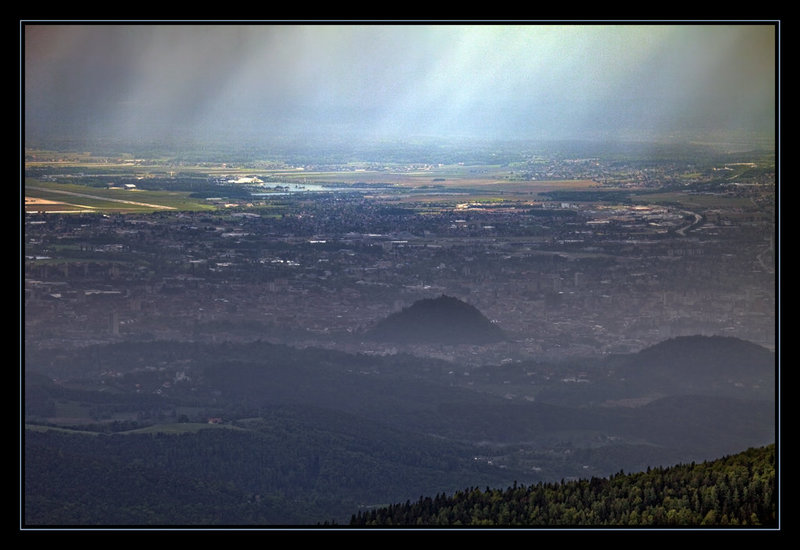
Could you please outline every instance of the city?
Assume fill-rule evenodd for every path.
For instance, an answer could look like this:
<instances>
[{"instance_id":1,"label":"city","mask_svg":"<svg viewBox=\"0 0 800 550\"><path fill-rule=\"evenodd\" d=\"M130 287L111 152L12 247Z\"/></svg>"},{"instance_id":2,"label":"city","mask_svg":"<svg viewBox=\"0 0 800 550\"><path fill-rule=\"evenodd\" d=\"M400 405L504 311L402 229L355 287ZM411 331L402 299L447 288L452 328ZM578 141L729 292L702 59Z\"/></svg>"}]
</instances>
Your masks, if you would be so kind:
<instances>
[{"instance_id":1,"label":"city","mask_svg":"<svg viewBox=\"0 0 800 550\"><path fill-rule=\"evenodd\" d=\"M207 198L216 208L200 211L56 215L31 206L25 220L25 345L76 345L125 339L259 339L374 353L397 352L362 340L360 335L377 321L419 299L448 293L477 307L512 336L508 343L470 349L412 350L450 359L479 362L631 352L675 336L697 334L736 336L775 349L775 172L753 170L752 158L744 153L738 162L702 168L666 164L660 168L616 167L613 183L608 183L609 165L596 159L546 162L550 192L514 181L519 172L506 167L500 175L512 183L466 187L433 171L412 186L381 183L338 183L290 193L257 185L242 199L243 185L220 184L218 176L208 178L219 197ZM591 181L594 186L558 191L558 182ZM342 175L329 166L304 169L304 183L314 171ZM388 179L384 171L363 172L355 177ZM147 181L116 175L114 181ZM488 179L498 181L497 169L492 167ZM261 171L264 181L277 177Z\"/></svg>"}]
</instances>

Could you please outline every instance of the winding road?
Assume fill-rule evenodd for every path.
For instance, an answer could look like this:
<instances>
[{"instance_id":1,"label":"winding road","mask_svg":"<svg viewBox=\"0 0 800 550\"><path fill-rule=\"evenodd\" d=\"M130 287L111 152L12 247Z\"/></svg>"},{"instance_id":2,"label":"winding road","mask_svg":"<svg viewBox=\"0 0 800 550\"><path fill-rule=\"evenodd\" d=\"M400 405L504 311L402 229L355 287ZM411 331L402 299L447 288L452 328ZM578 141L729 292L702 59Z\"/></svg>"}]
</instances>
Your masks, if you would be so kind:
<instances>
[{"instance_id":1,"label":"winding road","mask_svg":"<svg viewBox=\"0 0 800 550\"><path fill-rule=\"evenodd\" d=\"M694 216L694 221L676 230L676 233L684 237L685 237L687 232L697 227L702 223L704 218L699 214L689 211L683 211L684 214Z\"/></svg>"}]
</instances>

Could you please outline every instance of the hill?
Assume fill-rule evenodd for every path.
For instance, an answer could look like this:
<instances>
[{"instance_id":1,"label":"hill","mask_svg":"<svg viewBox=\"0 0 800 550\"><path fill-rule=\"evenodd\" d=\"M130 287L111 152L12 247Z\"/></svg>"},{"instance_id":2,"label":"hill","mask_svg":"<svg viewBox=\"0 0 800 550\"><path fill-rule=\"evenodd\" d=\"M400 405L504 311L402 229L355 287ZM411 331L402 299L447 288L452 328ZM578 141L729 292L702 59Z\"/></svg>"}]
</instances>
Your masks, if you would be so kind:
<instances>
[{"instance_id":1,"label":"hill","mask_svg":"<svg viewBox=\"0 0 800 550\"><path fill-rule=\"evenodd\" d=\"M569 527L592 526L651 526L676 527L702 526L713 527L728 526L773 527L777 525L776 458L775 444L699 464L683 464L667 468L657 468L634 474L620 473L609 478L594 478L568 482L541 484L528 487L515 485L505 490L472 488L457 492L451 496L439 495L356 514L351 519L351 526L380 526L395 525L418 526L562 526Z\"/></svg>"},{"instance_id":2,"label":"hill","mask_svg":"<svg viewBox=\"0 0 800 550\"><path fill-rule=\"evenodd\" d=\"M454 297L443 295L437 298L418 300L410 306L388 316L367 332L367 337L374 340L402 343L480 344L496 343L506 339L502 330L483 315L477 308Z\"/></svg>"},{"instance_id":3,"label":"hill","mask_svg":"<svg viewBox=\"0 0 800 550\"><path fill-rule=\"evenodd\" d=\"M714 336L687 336L667 340L626 357L615 373L617 377L624 378L629 387L642 393L711 395L768 399L775 399L775 379L776 369L775 354L768 349L737 338Z\"/></svg>"},{"instance_id":4,"label":"hill","mask_svg":"<svg viewBox=\"0 0 800 550\"><path fill-rule=\"evenodd\" d=\"M41 525L119 523L119 515L103 515L112 506L136 524L314 524L324 521L348 522L352 511L474 485L504 488L514 481L528 484L611 474L715 458L775 441L775 403L749 394L730 396L662 392L634 405L606 403L613 390L623 397L637 397L610 373L618 368L649 369L636 355L616 357L608 370L603 362L538 364L509 363L466 370L446 361L406 355L357 355L331 350L292 347L264 342L208 344L152 341L146 346L131 342L26 354L25 393L25 491L26 520ZM236 511L234 516L214 512L219 505ZM184 496L196 504L190 511L180 502ZM183 486L186 492L168 490L170 486Z\"/></svg>"},{"instance_id":5,"label":"hill","mask_svg":"<svg viewBox=\"0 0 800 550\"><path fill-rule=\"evenodd\" d=\"M498 365L485 365L473 368L468 379L469 387L481 387L498 395L516 395L534 397L536 402L574 407L597 406L638 406L669 396L697 396L775 402L778 371L775 353L767 348L736 338L713 336L687 336L670 339L633 353L550 363L530 359Z\"/></svg>"}]
</instances>

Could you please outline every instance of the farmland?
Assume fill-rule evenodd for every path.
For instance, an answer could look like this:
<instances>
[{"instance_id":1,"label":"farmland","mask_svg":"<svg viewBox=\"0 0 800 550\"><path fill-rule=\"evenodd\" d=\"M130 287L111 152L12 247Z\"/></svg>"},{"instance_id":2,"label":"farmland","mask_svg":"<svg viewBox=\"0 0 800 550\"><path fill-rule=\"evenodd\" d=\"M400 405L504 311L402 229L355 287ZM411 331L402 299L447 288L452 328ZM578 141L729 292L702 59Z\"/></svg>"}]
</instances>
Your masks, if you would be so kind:
<instances>
[{"instance_id":1,"label":"farmland","mask_svg":"<svg viewBox=\"0 0 800 550\"><path fill-rule=\"evenodd\" d=\"M598 184L590 179L567 179L523 182L509 181L502 167L486 166L481 167L410 165L365 169L342 164L333 169L264 168L249 169L218 163L168 165L140 163L135 164L119 159L104 162L80 156L62 160L29 162L24 189L26 211L54 213L86 212L109 213L142 213L168 210L195 211L211 210L221 206L257 206L264 203L253 198L254 194L266 195L277 187L293 185L303 189L314 187L319 190L366 192L374 199L425 204L433 198L467 196L479 200L514 198L528 200L540 194L558 190L581 190L599 188ZM257 179L260 185L228 184L249 179Z\"/></svg>"},{"instance_id":2,"label":"farmland","mask_svg":"<svg viewBox=\"0 0 800 550\"><path fill-rule=\"evenodd\" d=\"M162 210L200 210L210 208L201 201L190 199L189 194L163 191L151 191L129 190L118 188L101 189L97 188L88 188L82 185L56 183L27 179L25 186L25 211L54 213L58 212L141 213Z\"/></svg>"}]
</instances>

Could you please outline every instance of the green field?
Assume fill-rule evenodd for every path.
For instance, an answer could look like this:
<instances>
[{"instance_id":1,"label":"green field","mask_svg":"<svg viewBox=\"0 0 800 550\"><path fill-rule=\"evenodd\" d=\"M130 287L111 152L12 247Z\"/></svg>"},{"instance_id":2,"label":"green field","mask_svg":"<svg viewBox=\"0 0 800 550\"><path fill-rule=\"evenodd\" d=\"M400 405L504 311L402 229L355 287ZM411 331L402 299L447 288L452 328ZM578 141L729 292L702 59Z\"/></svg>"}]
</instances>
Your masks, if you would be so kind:
<instances>
[{"instance_id":1,"label":"green field","mask_svg":"<svg viewBox=\"0 0 800 550\"><path fill-rule=\"evenodd\" d=\"M232 425L220 424L198 423L189 422L187 423L176 423L158 424L142 428L127 431L122 433L157 433L172 434L195 433L202 430L211 429L223 429L248 431Z\"/></svg>"},{"instance_id":2,"label":"green field","mask_svg":"<svg viewBox=\"0 0 800 550\"><path fill-rule=\"evenodd\" d=\"M666 204L679 205L688 209L700 209L717 208L726 209L749 208L753 207L752 201L748 198L724 195L719 193L698 193L676 192L664 192L662 193L632 193L630 197L632 202L644 204Z\"/></svg>"},{"instance_id":3,"label":"green field","mask_svg":"<svg viewBox=\"0 0 800 550\"><path fill-rule=\"evenodd\" d=\"M214 207L201 199L191 198L188 192L178 192L97 188L74 184L47 182L28 178L25 182L25 207L27 212L112 212L135 213L171 210L210 210Z\"/></svg>"}]
</instances>

